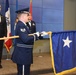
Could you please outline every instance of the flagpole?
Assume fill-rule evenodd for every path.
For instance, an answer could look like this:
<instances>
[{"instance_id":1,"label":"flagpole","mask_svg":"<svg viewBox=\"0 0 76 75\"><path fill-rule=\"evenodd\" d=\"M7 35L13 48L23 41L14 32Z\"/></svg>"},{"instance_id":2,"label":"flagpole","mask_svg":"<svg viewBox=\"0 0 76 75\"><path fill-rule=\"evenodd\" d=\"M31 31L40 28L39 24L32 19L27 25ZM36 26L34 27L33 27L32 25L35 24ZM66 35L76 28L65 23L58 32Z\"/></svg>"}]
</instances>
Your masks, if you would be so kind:
<instances>
[{"instance_id":1,"label":"flagpole","mask_svg":"<svg viewBox=\"0 0 76 75\"><path fill-rule=\"evenodd\" d=\"M7 56L6 60L11 60L9 58L10 52L7 52Z\"/></svg>"},{"instance_id":2,"label":"flagpole","mask_svg":"<svg viewBox=\"0 0 76 75\"><path fill-rule=\"evenodd\" d=\"M0 40L4 40L9 39L19 38L19 36L9 36L11 37L6 37L0 38ZM27 36L33 36L35 34L30 34ZM50 32L46 32L49 34L50 34Z\"/></svg>"},{"instance_id":3,"label":"flagpole","mask_svg":"<svg viewBox=\"0 0 76 75\"><path fill-rule=\"evenodd\" d=\"M52 32L49 32L50 44L50 55L52 60L53 61L53 57L52 46ZM54 71L54 74L57 74L55 72L54 63L52 62L52 67Z\"/></svg>"}]
</instances>

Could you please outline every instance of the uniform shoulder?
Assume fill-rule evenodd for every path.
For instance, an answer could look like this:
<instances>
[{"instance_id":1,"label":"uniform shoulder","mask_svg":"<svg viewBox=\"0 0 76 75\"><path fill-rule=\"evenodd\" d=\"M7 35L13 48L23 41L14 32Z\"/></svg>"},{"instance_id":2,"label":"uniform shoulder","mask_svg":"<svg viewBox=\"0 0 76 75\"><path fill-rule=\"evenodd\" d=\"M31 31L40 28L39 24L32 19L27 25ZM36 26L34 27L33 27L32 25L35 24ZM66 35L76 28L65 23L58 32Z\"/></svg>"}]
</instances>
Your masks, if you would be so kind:
<instances>
[{"instance_id":1,"label":"uniform shoulder","mask_svg":"<svg viewBox=\"0 0 76 75\"><path fill-rule=\"evenodd\" d=\"M23 22L19 21L18 20L17 25L20 27L24 27L25 25Z\"/></svg>"}]
</instances>

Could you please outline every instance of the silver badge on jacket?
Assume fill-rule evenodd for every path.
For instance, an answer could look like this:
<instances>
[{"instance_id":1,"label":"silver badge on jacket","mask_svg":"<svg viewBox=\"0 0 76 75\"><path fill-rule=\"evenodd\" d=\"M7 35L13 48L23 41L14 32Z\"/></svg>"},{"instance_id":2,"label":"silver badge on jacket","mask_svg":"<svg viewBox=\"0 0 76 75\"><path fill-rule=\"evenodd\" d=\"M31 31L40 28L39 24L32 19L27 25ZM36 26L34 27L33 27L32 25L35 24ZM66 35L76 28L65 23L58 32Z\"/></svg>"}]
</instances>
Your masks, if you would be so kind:
<instances>
[{"instance_id":1,"label":"silver badge on jacket","mask_svg":"<svg viewBox=\"0 0 76 75\"><path fill-rule=\"evenodd\" d=\"M35 24L33 22L33 26L35 26Z\"/></svg>"},{"instance_id":2,"label":"silver badge on jacket","mask_svg":"<svg viewBox=\"0 0 76 75\"><path fill-rule=\"evenodd\" d=\"M19 30L22 32L25 32L27 30L24 28Z\"/></svg>"}]
</instances>

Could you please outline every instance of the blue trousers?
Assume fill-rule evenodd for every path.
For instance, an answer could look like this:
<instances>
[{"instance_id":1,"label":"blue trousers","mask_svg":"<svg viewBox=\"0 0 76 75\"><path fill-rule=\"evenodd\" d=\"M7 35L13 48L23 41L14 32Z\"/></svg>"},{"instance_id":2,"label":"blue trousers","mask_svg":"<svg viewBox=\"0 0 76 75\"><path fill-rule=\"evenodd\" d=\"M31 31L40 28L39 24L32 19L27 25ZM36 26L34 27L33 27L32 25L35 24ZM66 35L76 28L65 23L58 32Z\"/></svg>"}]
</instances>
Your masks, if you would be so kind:
<instances>
[{"instance_id":1,"label":"blue trousers","mask_svg":"<svg viewBox=\"0 0 76 75\"><path fill-rule=\"evenodd\" d=\"M30 64L26 65L24 65L24 75L30 75ZM18 72L17 75L22 75L23 69L23 65L19 64L17 64L17 68Z\"/></svg>"}]
</instances>

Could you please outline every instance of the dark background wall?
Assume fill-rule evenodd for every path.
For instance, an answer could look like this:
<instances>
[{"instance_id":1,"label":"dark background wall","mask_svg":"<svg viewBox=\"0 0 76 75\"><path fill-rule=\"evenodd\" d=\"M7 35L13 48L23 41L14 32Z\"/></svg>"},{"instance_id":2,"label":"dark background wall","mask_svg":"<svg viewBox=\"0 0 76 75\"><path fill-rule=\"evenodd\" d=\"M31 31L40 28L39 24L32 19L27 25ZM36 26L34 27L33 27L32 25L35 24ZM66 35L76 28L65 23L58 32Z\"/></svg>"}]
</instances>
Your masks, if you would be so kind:
<instances>
[{"instance_id":1,"label":"dark background wall","mask_svg":"<svg viewBox=\"0 0 76 75\"><path fill-rule=\"evenodd\" d=\"M38 30L35 30L40 32L43 31L62 31L63 30L63 26L64 12L64 0L32 0L33 10L33 19L36 23L36 29ZM16 16L16 12L15 14L16 8L16 0L9 0L10 8L11 12L10 10L11 16L11 25L12 35L14 35L14 24ZM30 0L18 0L18 9L22 9L28 7L29 7L30 3ZM5 6L6 0L0 0L0 4L2 5L2 10L1 12L4 16L5 12Z\"/></svg>"}]
</instances>

